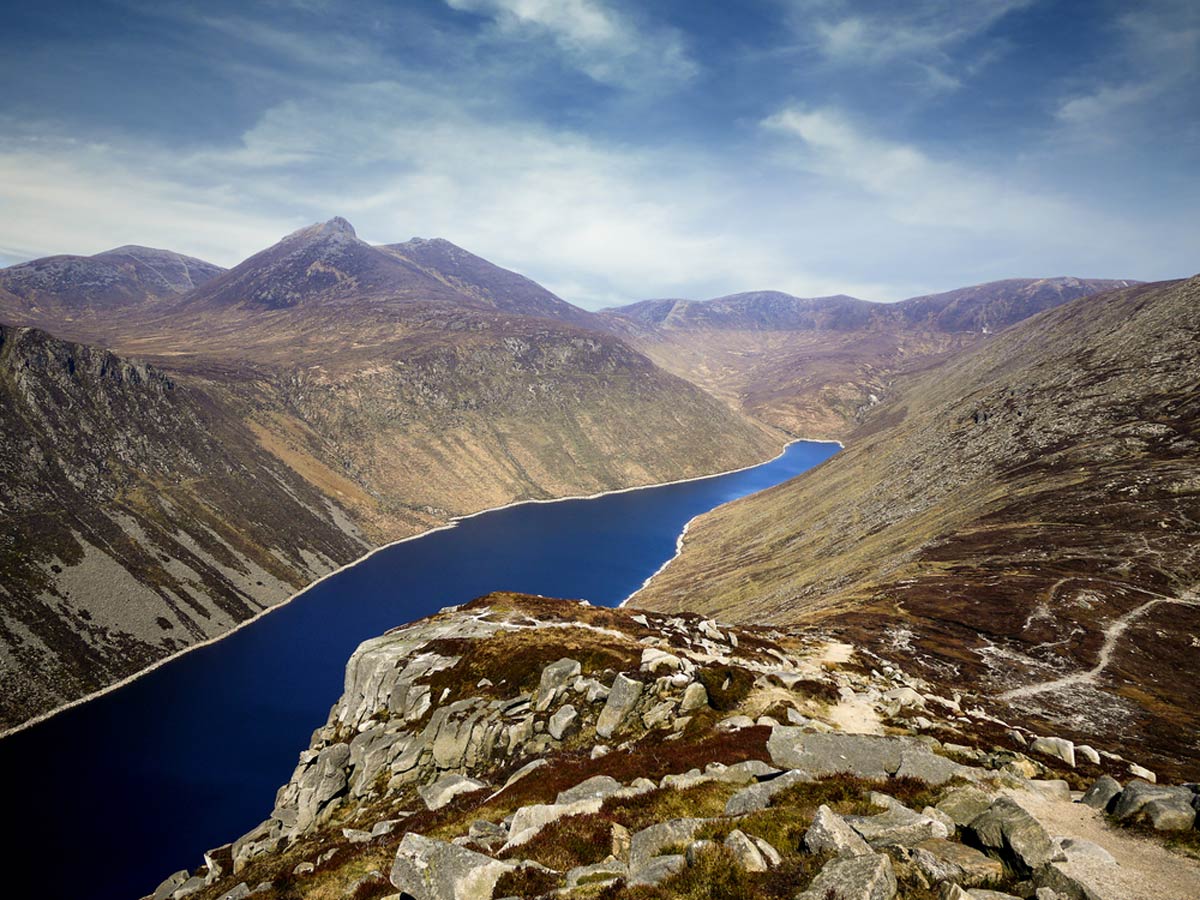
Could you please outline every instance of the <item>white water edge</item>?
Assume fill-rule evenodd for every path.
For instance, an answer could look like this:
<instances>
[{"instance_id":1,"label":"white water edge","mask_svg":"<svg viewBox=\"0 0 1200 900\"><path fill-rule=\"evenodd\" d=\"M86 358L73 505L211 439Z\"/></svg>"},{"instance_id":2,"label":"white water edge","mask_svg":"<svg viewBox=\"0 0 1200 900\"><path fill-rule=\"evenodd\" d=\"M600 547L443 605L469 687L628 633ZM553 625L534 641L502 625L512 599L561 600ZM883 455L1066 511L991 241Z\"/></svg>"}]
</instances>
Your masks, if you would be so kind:
<instances>
[{"instance_id":1,"label":"white water edge","mask_svg":"<svg viewBox=\"0 0 1200 900\"><path fill-rule=\"evenodd\" d=\"M696 520L720 508L719 506L694 516L685 523L676 540L676 546L674 554L666 560L648 577L644 580L641 586L618 604L617 609L625 608L630 601L648 587L650 583L682 554L686 537L691 526ZM791 444L800 442L813 443L834 443L844 450L844 445L841 441L820 439L798 438L785 445L784 452ZM783 455L782 451L775 459Z\"/></svg>"},{"instance_id":2,"label":"white water edge","mask_svg":"<svg viewBox=\"0 0 1200 900\"><path fill-rule=\"evenodd\" d=\"M489 513L527 504L542 504L597 499L606 496L717 478L766 465L781 458L792 444L803 442L814 443L832 443L844 448L844 444L836 440L794 438L786 442L776 456L760 462L716 473L663 482L598 492L588 495L573 495L564 497L517 500L453 518L445 524L373 548L359 557L323 575L278 603L269 606L224 632L175 652L118 681L55 708L0 733L0 740L33 727L62 713L125 687L192 652L212 645L255 623L264 617L285 607L325 581L394 546L423 538L431 534L454 528L461 522ZM677 539L676 557L680 551L690 520ZM623 607L630 598L625 598L617 608ZM654 575L669 564L669 559Z\"/></svg>"}]
</instances>

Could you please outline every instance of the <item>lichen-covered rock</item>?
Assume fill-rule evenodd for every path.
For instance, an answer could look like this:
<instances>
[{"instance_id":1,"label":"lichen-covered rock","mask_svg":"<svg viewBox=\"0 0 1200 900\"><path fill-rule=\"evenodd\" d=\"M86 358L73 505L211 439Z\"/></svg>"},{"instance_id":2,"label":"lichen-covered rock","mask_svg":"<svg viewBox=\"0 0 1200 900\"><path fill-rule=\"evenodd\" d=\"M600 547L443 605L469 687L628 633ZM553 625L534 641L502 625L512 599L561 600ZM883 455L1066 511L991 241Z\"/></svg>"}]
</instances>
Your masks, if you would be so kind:
<instances>
[{"instance_id":1,"label":"lichen-covered rock","mask_svg":"<svg viewBox=\"0 0 1200 900\"><path fill-rule=\"evenodd\" d=\"M567 658L563 658L545 667L542 671L537 691L535 708L540 712L547 710L558 696L579 676L582 670L581 664L575 660Z\"/></svg>"},{"instance_id":2,"label":"lichen-covered rock","mask_svg":"<svg viewBox=\"0 0 1200 900\"><path fill-rule=\"evenodd\" d=\"M742 868L749 872L764 872L768 870L768 864L757 844L748 836L740 830L736 829L729 833L724 842L724 846L729 850Z\"/></svg>"},{"instance_id":3,"label":"lichen-covered rock","mask_svg":"<svg viewBox=\"0 0 1200 900\"><path fill-rule=\"evenodd\" d=\"M1196 820L1196 810L1190 805L1186 805L1177 798L1166 800L1152 800L1143 807L1142 813L1153 828L1159 831L1184 831L1192 828Z\"/></svg>"},{"instance_id":4,"label":"lichen-covered rock","mask_svg":"<svg viewBox=\"0 0 1200 900\"><path fill-rule=\"evenodd\" d=\"M979 845L1003 856L1021 871L1033 871L1050 862L1056 855L1056 850L1047 831L1030 813L1009 797L1003 796L994 801L988 809L973 820L967 828Z\"/></svg>"},{"instance_id":5,"label":"lichen-covered rock","mask_svg":"<svg viewBox=\"0 0 1200 900\"><path fill-rule=\"evenodd\" d=\"M1102 775L1084 794L1079 802L1099 810L1106 810L1115 798L1121 794L1123 789L1121 784L1109 775Z\"/></svg>"},{"instance_id":6,"label":"lichen-covered rock","mask_svg":"<svg viewBox=\"0 0 1200 900\"><path fill-rule=\"evenodd\" d=\"M979 815L990 807L994 797L975 787L969 786L950 790L937 804L936 808L948 816L959 827L965 827Z\"/></svg>"},{"instance_id":7,"label":"lichen-covered rock","mask_svg":"<svg viewBox=\"0 0 1200 900\"><path fill-rule=\"evenodd\" d=\"M510 828L510 835L505 847L509 848L519 846L529 841L550 823L570 815L589 815L599 812L602 803L601 799L595 797L566 803L544 804L535 804L523 807L514 814Z\"/></svg>"},{"instance_id":8,"label":"lichen-covered rock","mask_svg":"<svg viewBox=\"0 0 1200 900\"><path fill-rule=\"evenodd\" d=\"M818 874L807 890L797 896L796 900L828 900L831 896L841 900L891 900L896 896L897 884L890 859L881 853L871 855L839 857L826 864Z\"/></svg>"},{"instance_id":9,"label":"lichen-covered rock","mask_svg":"<svg viewBox=\"0 0 1200 900\"><path fill-rule=\"evenodd\" d=\"M621 790L623 785L613 777L606 775L598 775L587 779L571 788L559 792L555 800L556 804L567 804L586 799L603 799Z\"/></svg>"},{"instance_id":10,"label":"lichen-covered rock","mask_svg":"<svg viewBox=\"0 0 1200 900\"><path fill-rule=\"evenodd\" d=\"M840 816L835 813L826 805L821 805L803 839L804 848L813 853L831 853L839 856L848 855L852 856L867 855L873 852L864 839Z\"/></svg>"},{"instance_id":11,"label":"lichen-covered rock","mask_svg":"<svg viewBox=\"0 0 1200 900\"><path fill-rule=\"evenodd\" d=\"M910 858L919 871L932 883L951 882L972 887L988 884L999 880L1004 874L1003 865L998 861L968 846L942 839L930 839L919 843L911 848Z\"/></svg>"},{"instance_id":12,"label":"lichen-covered rock","mask_svg":"<svg viewBox=\"0 0 1200 900\"><path fill-rule=\"evenodd\" d=\"M708 706L708 695L704 685L699 682L692 682L685 688L680 704L680 714L686 714Z\"/></svg>"},{"instance_id":13,"label":"lichen-covered rock","mask_svg":"<svg viewBox=\"0 0 1200 900\"><path fill-rule=\"evenodd\" d=\"M1040 752L1058 759L1065 763L1070 767L1074 768L1076 763L1075 756L1075 745L1069 740L1056 737L1039 737L1032 741L1029 748L1033 751Z\"/></svg>"},{"instance_id":14,"label":"lichen-covered rock","mask_svg":"<svg viewBox=\"0 0 1200 900\"><path fill-rule=\"evenodd\" d=\"M301 766L291 782L281 793L284 802L282 806L278 804L274 816L296 833L305 833L323 816L332 800L344 792L348 784L346 767L350 756L350 747L344 743L339 743L321 750L307 765ZM294 787L294 796L288 789Z\"/></svg>"},{"instance_id":15,"label":"lichen-covered rock","mask_svg":"<svg viewBox=\"0 0 1200 900\"><path fill-rule=\"evenodd\" d=\"M727 801L724 811L725 816L738 816L765 809L770 805L773 797L779 793L796 784L815 780L809 773L801 771L790 771L769 780L750 785L735 792Z\"/></svg>"},{"instance_id":16,"label":"lichen-covered rock","mask_svg":"<svg viewBox=\"0 0 1200 900\"><path fill-rule=\"evenodd\" d=\"M686 856L681 854L668 855L655 857L635 872L631 868L631 875L628 882L630 886L652 886L662 882L686 868L687 864Z\"/></svg>"},{"instance_id":17,"label":"lichen-covered rock","mask_svg":"<svg viewBox=\"0 0 1200 900\"><path fill-rule=\"evenodd\" d=\"M1038 887L1053 890L1064 897L1082 900L1129 900L1124 890L1113 887L1112 871L1117 864L1113 857L1105 850L1092 842L1083 840L1067 839L1057 842L1058 858L1049 862L1034 873L1034 881Z\"/></svg>"},{"instance_id":18,"label":"lichen-covered rock","mask_svg":"<svg viewBox=\"0 0 1200 900\"><path fill-rule=\"evenodd\" d=\"M549 720L547 727L549 734L556 740L561 740L575 730L579 719L578 712L572 704L566 704L556 711Z\"/></svg>"},{"instance_id":19,"label":"lichen-covered rock","mask_svg":"<svg viewBox=\"0 0 1200 900\"><path fill-rule=\"evenodd\" d=\"M496 882L506 873L516 868L513 863L495 860L485 855L442 841L431 839L415 833L408 833L401 842L391 871L390 882L400 891L416 900L491 900Z\"/></svg>"},{"instance_id":20,"label":"lichen-covered rock","mask_svg":"<svg viewBox=\"0 0 1200 900\"><path fill-rule=\"evenodd\" d=\"M603 709L597 721L596 732L602 738L609 738L622 725L641 697L643 687L642 683L618 673L614 681Z\"/></svg>"},{"instance_id":21,"label":"lichen-covered rock","mask_svg":"<svg viewBox=\"0 0 1200 900\"><path fill-rule=\"evenodd\" d=\"M697 830L704 826L708 820L700 818L679 818L652 825L633 834L631 838L629 857L629 868L632 875L637 876L662 850L675 846L684 846L692 840Z\"/></svg>"},{"instance_id":22,"label":"lichen-covered rock","mask_svg":"<svg viewBox=\"0 0 1200 900\"><path fill-rule=\"evenodd\" d=\"M422 800L431 812L442 808L461 795L481 790L487 787L484 782L455 773L445 776L430 784L418 788L418 793Z\"/></svg>"},{"instance_id":23,"label":"lichen-covered rock","mask_svg":"<svg viewBox=\"0 0 1200 900\"><path fill-rule=\"evenodd\" d=\"M897 804L880 815L870 816L848 816L844 821L872 847L876 849L894 846L910 846L932 838L944 838L950 835L946 825L931 817L922 815Z\"/></svg>"},{"instance_id":24,"label":"lichen-covered rock","mask_svg":"<svg viewBox=\"0 0 1200 900\"><path fill-rule=\"evenodd\" d=\"M1151 802L1160 801L1164 807L1168 805L1191 809L1193 795L1187 788L1153 784L1141 779L1132 779L1112 804L1112 815L1119 821L1131 820L1140 815Z\"/></svg>"},{"instance_id":25,"label":"lichen-covered rock","mask_svg":"<svg viewBox=\"0 0 1200 900\"><path fill-rule=\"evenodd\" d=\"M930 759L935 756L925 743L913 738L888 736L834 733L812 733L796 726L778 726L773 729L767 747L773 764L789 769L801 769L817 776L846 772L863 778L882 779L896 775L906 762L910 771L920 768L926 768L932 783L942 783L962 769L948 760Z\"/></svg>"},{"instance_id":26,"label":"lichen-covered rock","mask_svg":"<svg viewBox=\"0 0 1200 900\"><path fill-rule=\"evenodd\" d=\"M174 873L166 878L156 889L151 896L151 900L166 900L174 894L174 892L186 882L190 876L188 870L182 870Z\"/></svg>"}]
</instances>

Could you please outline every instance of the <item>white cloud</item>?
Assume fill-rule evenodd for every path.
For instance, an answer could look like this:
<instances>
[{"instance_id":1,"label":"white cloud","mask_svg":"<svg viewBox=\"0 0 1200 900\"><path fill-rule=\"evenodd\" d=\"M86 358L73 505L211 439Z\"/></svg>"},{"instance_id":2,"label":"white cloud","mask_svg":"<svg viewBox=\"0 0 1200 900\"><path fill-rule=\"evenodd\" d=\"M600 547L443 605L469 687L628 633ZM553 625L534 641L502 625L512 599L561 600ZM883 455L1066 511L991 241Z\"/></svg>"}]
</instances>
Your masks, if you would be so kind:
<instances>
[{"instance_id":1,"label":"white cloud","mask_svg":"<svg viewBox=\"0 0 1200 900\"><path fill-rule=\"evenodd\" d=\"M696 74L698 67L688 55L678 32L667 27L651 27L633 20L600 0L444 0L452 8L493 17L501 36L519 39L529 36L548 38L567 61L597 82L641 90L657 88L686 81Z\"/></svg>"},{"instance_id":2,"label":"white cloud","mask_svg":"<svg viewBox=\"0 0 1200 900\"><path fill-rule=\"evenodd\" d=\"M150 145L82 145L74 141L0 142L0 205L10 213L0 220L0 244L28 257L56 252L94 252L121 243L157 244L231 265L301 224L339 214L350 219L365 240L394 243L415 235L441 236L566 292L567 299L592 306L662 294L708 295L739 289L745 285L805 287L824 293L834 288L832 280L806 276L803 264L752 233L740 233L733 225L742 198L717 161L673 151L639 150L605 144L524 121L490 120L445 99L387 83L356 86L307 101L290 101L273 108L235 145L182 156Z\"/></svg>"},{"instance_id":3,"label":"white cloud","mask_svg":"<svg viewBox=\"0 0 1200 900\"><path fill-rule=\"evenodd\" d=\"M882 201L887 214L900 223L945 226L974 230L994 231L998 228L1026 229L1033 222L1073 215L1073 211L1052 200L1028 194L1005 182L950 161L935 160L914 145L887 140L864 132L837 109L790 106L764 121L766 129L797 139L794 163L809 171L856 188Z\"/></svg>"}]
</instances>

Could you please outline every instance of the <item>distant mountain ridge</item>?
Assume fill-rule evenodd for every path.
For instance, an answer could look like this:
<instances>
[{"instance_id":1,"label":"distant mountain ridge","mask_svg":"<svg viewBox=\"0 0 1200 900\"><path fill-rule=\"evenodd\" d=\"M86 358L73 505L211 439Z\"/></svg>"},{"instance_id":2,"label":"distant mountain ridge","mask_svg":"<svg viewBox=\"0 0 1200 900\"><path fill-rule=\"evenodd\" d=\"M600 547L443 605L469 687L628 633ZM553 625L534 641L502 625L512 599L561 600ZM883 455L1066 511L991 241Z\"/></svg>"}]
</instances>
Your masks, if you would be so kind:
<instances>
[{"instance_id":1,"label":"distant mountain ridge","mask_svg":"<svg viewBox=\"0 0 1200 900\"><path fill-rule=\"evenodd\" d=\"M896 377L936 364L948 356L1041 311L1082 296L1125 286L1136 282L1065 278L1011 279L893 303L877 303L843 295L807 299L776 291L747 292L706 300L650 300L601 311L597 318L666 369L698 384L736 409L798 436L841 439L851 432L866 410L887 396Z\"/></svg>"},{"instance_id":2,"label":"distant mountain ridge","mask_svg":"<svg viewBox=\"0 0 1200 900\"><path fill-rule=\"evenodd\" d=\"M1135 285L1137 281L1059 277L1030 279L1006 279L885 304L844 295L801 297L774 290L743 292L701 301L681 299L646 300L600 311L599 315L609 320L620 319L643 326L670 329L819 330L924 329L943 331L997 331L1037 313L1083 295Z\"/></svg>"},{"instance_id":3,"label":"distant mountain ridge","mask_svg":"<svg viewBox=\"0 0 1200 900\"><path fill-rule=\"evenodd\" d=\"M7 301L28 309L46 307L82 312L93 308L106 310L180 296L206 283L225 271L221 266L171 251L131 245L127 245L90 256L62 255L48 257L0 269L0 305ZM6 291L15 301L1 295Z\"/></svg>"}]
</instances>

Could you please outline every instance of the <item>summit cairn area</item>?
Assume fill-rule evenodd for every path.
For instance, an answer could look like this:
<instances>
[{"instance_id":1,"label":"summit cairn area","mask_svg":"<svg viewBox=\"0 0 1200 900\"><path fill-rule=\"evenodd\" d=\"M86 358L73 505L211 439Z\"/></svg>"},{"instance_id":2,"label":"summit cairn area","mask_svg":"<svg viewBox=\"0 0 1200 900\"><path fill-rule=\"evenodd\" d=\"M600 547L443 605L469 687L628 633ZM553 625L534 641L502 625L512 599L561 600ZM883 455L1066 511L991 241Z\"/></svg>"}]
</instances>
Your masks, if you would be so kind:
<instances>
[{"instance_id":1,"label":"summit cairn area","mask_svg":"<svg viewBox=\"0 0 1200 900\"><path fill-rule=\"evenodd\" d=\"M962 697L939 697L923 681L815 632L731 626L694 616L641 613L513 594L492 594L363 643L348 663L344 691L260 826L207 854L198 869L171 874L150 897L237 900L242 897L467 900L510 897L651 898L752 897L812 900L929 900L1172 900L1200 895L1200 862L1185 855L1200 848L1195 785L1158 785L1106 751L1071 747L1009 726Z\"/></svg>"}]
</instances>

